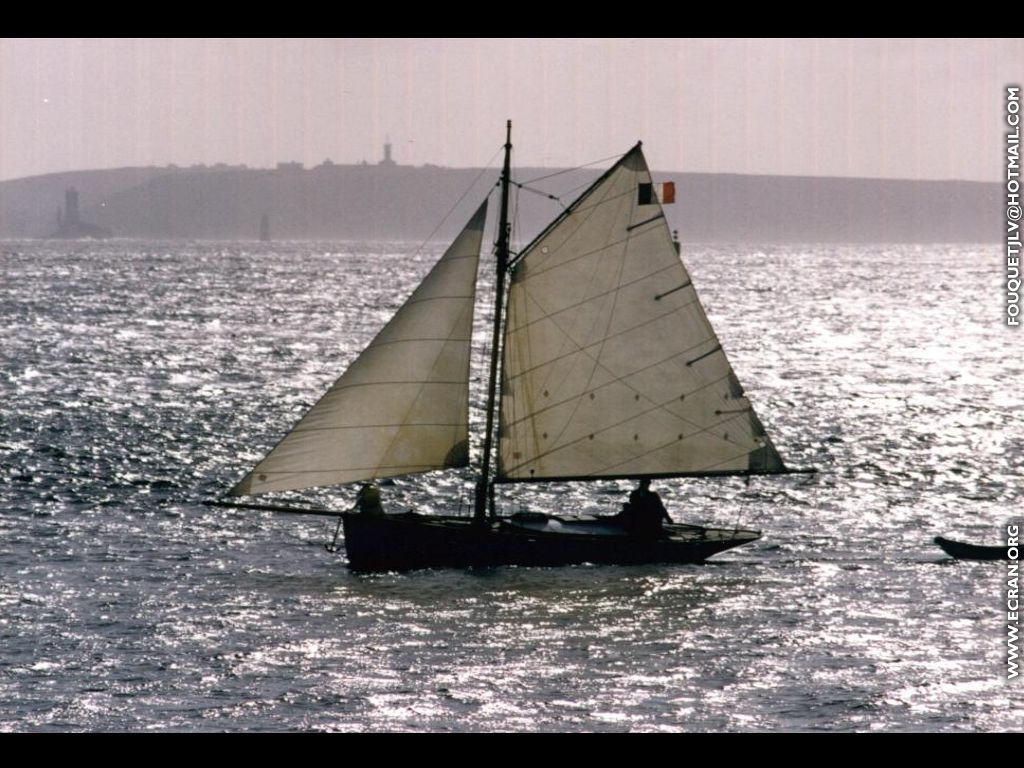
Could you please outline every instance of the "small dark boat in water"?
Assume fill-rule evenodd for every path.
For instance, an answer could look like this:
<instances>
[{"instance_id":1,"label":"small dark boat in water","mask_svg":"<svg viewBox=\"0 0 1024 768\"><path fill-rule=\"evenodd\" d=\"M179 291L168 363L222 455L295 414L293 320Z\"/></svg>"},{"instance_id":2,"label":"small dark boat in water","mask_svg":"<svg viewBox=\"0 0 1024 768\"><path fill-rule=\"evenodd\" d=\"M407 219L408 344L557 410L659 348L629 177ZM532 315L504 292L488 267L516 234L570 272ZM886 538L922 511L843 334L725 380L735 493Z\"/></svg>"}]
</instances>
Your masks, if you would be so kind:
<instances>
[{"instance_id":1,"label":"small dark boat in water","mask_svg":"<svg viewBox=\"0 0 1024 768\"><path fill-rule=\"evenodd\" d=\"M982 560L1002 560L1007 559L1007 546L983 546L964 543L936 536L933 541L952 557L959 559Z\"/></svg>"}]
</instances>

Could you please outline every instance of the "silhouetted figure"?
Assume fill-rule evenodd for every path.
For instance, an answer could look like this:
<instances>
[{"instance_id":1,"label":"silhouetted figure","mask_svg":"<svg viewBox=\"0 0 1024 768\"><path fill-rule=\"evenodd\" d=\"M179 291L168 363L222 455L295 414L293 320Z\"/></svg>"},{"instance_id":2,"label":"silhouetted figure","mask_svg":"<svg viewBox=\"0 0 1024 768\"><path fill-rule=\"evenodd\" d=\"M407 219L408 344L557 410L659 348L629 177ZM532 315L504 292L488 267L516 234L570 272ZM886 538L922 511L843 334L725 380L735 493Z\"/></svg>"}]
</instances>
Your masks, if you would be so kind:
<instances>
[{"instance_id":1,"label":"silhouetted figure","mask_svg":"<svg viewBox=\"0 0 1024 768\"><path fill-rule=\"evenodd\" d=\"M633 536L648 538L655 538L663 534L662 522L673 523L658 494L650 489L650 480L645 478L640 481L639 487L630 493L629 502L623 505L623 509L619 516L624 528Z\"/></svg>"},{"instance_id":2,"label":"silhouetted figure","mask_svg":"<svg viewBox=\"0 0 1024 768\"><path fill-rule=\"evenodd\" d=\"M380 489L373 483L369 483L363 485L357 495L357 503L360 513L367 515L383 515L384 511L382 507Z\"/></svg>"}]
</instances>

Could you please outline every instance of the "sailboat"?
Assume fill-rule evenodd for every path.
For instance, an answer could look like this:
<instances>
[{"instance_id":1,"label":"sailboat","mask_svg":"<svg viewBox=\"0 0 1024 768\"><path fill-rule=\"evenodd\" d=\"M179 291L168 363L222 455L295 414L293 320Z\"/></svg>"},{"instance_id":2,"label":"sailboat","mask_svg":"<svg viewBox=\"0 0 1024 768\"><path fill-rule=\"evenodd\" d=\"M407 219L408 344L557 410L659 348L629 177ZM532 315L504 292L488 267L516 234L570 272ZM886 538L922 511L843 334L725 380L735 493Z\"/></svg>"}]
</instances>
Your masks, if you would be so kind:
<instances>
[{"instance_id":1,"label":"sailboat","mask_svg":"<svg viewBox=\"0 0 1024 768\"><path fill-rule=\"evenodd\" d=\"M491 334L486 419L471 516L406 513L383 514L378 502L345 512L253 504L257 508L338 516L350 568L369 571L465 566L672 563L702 562L718 552L758 540L760 531L668 523L639 533L625 515L581 516L562 509L498 515L494 492L498 484L656 479L737 475L787 474L788 470L746 397L699 300L667 222L639 142L556 217L525 249L510 252L509 206L511 127L509 120L504 151L496 253L495 308ZM230 492L234 496L372 482L385 478L468 467L470 355L479 257L487 212L486 199L414 292L333 386Z\"/></svg>"}]
</instances>

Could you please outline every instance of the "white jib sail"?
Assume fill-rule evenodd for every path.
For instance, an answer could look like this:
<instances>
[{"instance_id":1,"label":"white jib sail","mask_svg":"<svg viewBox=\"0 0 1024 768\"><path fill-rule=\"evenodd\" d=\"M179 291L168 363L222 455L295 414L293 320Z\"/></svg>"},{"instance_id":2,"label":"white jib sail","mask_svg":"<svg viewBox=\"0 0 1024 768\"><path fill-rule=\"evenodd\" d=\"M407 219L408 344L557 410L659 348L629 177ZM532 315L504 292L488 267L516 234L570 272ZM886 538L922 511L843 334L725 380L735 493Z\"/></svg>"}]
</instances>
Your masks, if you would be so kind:
<instances>
[{"instance_id":1,"label":"white jib sail","mask_svg":"<svg viewBox=\"0 0 1024 768\"><path fill-rule=\"evenodd\" d=\"M784 465L744 395L677 253L664 214L651 189L651 178L639 144L525 253L512 274L504 345L499 478L508 480L697 475L785 471Z\"/></svg>"},{"instance_id":2,"label":"white jib sail","mask_svg":"<svg viewBox=\"0 0 1024 768\"><path fill-rule=\"evenodd\" d=\"M346 483L466 465L468 461L468 387L471 340L478 262L486 214L486 201L400 310L345 372L266 457L231 491L235 496Z\"/></svg>"}]
</instances>

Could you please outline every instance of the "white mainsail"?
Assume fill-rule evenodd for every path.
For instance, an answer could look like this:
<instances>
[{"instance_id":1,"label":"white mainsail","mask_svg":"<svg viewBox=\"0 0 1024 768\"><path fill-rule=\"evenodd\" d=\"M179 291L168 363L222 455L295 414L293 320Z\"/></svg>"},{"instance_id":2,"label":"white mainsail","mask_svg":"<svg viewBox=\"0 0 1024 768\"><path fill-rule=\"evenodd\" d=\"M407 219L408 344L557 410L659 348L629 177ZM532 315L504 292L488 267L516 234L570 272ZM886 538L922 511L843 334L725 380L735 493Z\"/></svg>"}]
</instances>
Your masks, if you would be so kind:
<instances>
[{"instance_id":1,"label":"white mainsail","mask_svg":"<svg viewBox=\"0 0 1024 768\"><path fill-rule=\"evenodd\" d=\"M674 245L664 214L652 191L650 174L638 144L527 249L513 269L503 350L499 481L785 472L785 467L748 401L709 322Z\"/></svg>"},{"instance_id":2,"label":"white mainsail","mask_svg":"<svg viewBox=\"0 0 1024 768\"><path fill-rule=\"evenodd\" d=\"M327 392L259 464L230 491L235 496L346 483L466 465L468 461L468 387L472 328L478 263L487 207L486 200L450 247L394 317Z\"/></svg>"}]
</instances>

